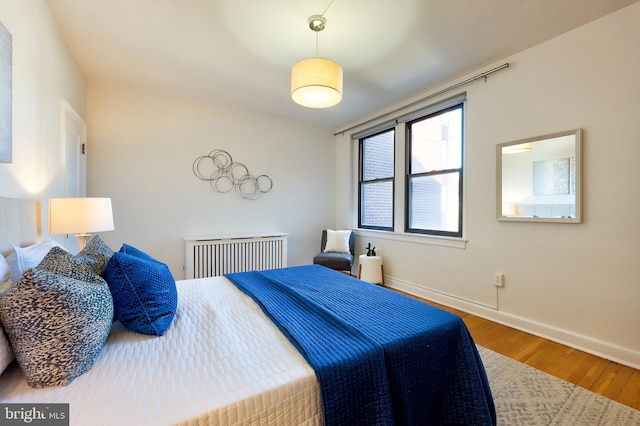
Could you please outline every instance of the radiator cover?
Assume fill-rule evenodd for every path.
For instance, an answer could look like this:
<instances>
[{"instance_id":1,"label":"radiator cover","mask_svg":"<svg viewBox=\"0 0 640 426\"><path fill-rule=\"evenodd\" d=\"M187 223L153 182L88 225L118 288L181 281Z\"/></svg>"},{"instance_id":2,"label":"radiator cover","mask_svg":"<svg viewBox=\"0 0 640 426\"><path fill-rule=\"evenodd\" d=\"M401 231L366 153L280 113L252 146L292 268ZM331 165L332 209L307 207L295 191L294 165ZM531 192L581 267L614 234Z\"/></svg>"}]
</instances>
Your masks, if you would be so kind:
<instances>
[{"instance_id":1,"label":"radiator cover","mask_svg":"<svg viewBox=\"0 0 640 426\"><path fill-rule=\"evenodd\" d=\"M267 233L264 234L212 236L206 237L193 237L185 238L185 279L219 276L229 273L282 268L287 266L287 233Z\"/></svg>"}]
</instances>

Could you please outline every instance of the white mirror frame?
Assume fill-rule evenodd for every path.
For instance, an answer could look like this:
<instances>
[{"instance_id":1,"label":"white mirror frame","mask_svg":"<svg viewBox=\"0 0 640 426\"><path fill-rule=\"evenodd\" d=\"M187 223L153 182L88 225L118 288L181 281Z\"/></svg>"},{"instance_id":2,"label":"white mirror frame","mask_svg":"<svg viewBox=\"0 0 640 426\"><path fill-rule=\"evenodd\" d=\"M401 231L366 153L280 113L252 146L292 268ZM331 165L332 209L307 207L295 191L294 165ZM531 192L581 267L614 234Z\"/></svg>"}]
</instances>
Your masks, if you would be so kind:
<instances>
[{"instance_id":1,"label":"white mirror frame","mask_svg":"<svg viewBox=\"0 0 640 426\"><path fill-rule=\"evenodd\" d=\"M547 222L570 223L581 223L582 219L582 133L581 129L577 129L569 131L562 132L519 140L496 145L496 213L498 221L523 222ZM528 145L528 150L535 146L536 142L541 142L566 136L574 136L575 156L575 214L573 215L559 217L553 216L546 217L530 216L521 216L517 214L509 215L504 215L503 194L503 155L510 155L508 154L503 154L503 148L518 145Z\"/></svg>"}]
</instances>

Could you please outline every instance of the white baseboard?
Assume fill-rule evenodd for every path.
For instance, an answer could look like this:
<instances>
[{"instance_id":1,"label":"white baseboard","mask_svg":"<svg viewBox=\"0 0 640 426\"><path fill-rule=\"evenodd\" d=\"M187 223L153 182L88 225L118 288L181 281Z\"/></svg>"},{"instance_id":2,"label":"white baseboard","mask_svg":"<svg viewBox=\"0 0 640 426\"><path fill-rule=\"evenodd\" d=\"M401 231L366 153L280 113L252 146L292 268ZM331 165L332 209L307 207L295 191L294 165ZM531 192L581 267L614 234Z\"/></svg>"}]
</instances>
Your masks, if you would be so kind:
<instances>
[{"instance_id":1,"label":"white baseboard","mask_svg":"<svg viewBox=\"0 0 640 426\"><path fill-rule=\"evenodd\" d=\"M563 344L574 348L640 370L640 352L577 333L508 313L500 311L496 307L485 305L466 299L447 294L432 289L428 289L385 275L385 285L392 288L466 312L519 330Z\"/></svg>"}]
</instances>

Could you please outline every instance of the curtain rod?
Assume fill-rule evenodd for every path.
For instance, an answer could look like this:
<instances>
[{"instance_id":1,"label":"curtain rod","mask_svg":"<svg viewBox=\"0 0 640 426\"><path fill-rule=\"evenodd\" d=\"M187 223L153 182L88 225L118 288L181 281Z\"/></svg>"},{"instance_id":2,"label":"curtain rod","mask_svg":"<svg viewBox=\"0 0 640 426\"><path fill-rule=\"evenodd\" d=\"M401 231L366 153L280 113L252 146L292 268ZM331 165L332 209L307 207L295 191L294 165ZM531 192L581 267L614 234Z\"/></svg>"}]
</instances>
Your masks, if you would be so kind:
<instances>
[{"instance_id":1,"label":"curtain rod","mask_svg":"<svg viewBox=\"0 0 640 426\"><path fill-rule=\"evenodd\" d=\"M504 64L487 71L481 73L475 76L445 88L439 91L419 99L408 104L360 123L341 130L335 133L334 136L347 132L361 126L378 120L386 116L393 114L421 103L425 101L462 86L482 78L486 79L487 76L505 68L509 67L509 63L504 63Z\"/></svg>"}]
</instances>

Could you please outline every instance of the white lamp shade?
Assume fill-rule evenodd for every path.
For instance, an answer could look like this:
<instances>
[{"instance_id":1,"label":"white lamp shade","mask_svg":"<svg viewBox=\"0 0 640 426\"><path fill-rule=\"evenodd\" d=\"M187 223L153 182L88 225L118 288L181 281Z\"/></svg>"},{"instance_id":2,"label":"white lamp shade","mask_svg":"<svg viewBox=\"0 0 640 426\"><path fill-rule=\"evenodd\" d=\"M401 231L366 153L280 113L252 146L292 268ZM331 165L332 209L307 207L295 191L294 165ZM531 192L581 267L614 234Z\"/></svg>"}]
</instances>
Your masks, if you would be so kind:
<instances>
[{"instance_id":1,"label":"white lamp shade","mask_svg":"<svg viewBox=\"0 0 640 426\"><path fill-rule=\"evenodd\" d=\"M305 59L297 63L292 67L291 78L291 95L293 100L297 103L303 106L313 108L324 108L333 106L339 103L342 98L343 82L343 71L339 64L329 59L315 57Z\"/></svg>"},{"instance_id":2,"label":"white lamp shade","mask_svg":"<svg viewBox=\"0 0 640 426\"><path fill-rule=\"evenodd\" d=\"M53 198L49 200L49 234L78 234L113 230L114 228L111 200L110 198Z\"/></svg>"}]
</instances>

